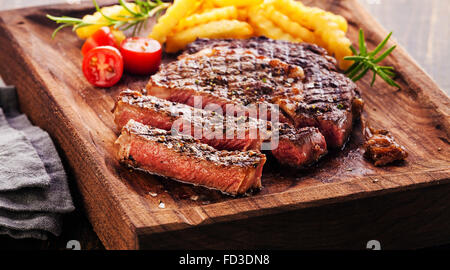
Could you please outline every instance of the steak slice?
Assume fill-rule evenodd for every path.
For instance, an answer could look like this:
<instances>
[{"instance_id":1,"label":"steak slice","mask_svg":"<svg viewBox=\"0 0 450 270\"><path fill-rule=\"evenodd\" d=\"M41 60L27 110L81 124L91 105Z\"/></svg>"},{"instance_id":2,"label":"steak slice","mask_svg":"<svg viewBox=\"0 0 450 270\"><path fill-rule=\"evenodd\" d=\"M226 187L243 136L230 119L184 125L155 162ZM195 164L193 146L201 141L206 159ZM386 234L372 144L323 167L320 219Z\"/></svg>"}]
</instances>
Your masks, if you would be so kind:
<instances>
[{"instance_id":1,"label":"steak slice","mask_svg":"<svg viewBox=\"0 0 450 270\"><path fill-rule=\"evenodd\" d=\"M327 153L327 145L324 137L318 129L314 127L308 127L297 129L292 128L286 124L280 124L279 131L279 140L278 147L273 148L272 153L277 160L282 164L285 164L294 167L305 167L316 162Z\"/></svg>"},{"instance_id":2,"label":"steak slice","mask_svg":"<svg viewBox=\"0 0 450 270\"><path fill-rule=\"evenodd\" d=\"M327 152L326 143L324 138L317 128L305 128L298 130L293 128L286 124L272 125L273 123L246 117L237 118L229 116L225 117L214 112L195 108L182 104L160 99L152 96L144 96L136 91L126 90L121 93L114 108L115 122L120 130L131 119L151 126L169 131L173 129L185 134L183 127L188 126L188 135L200 135L200 141L220 150L259 150L264 142L270 144L273 154L280 163L296 167L303 167L315 162ZM200 129L200 134L193 134ZM277 137L272 133L278 131Z\"/></svg>"},{"instance_id":3,"label":"steak slice","mask_svg":"<svg viewBox=\"0 0 450 270\"><path fill-rule=\"evenodd\" d=\"M358 116L358 110L352 110L354 101L358 98L357 85L344 75L338 72L336 68L336 60L327 54L326 50L316 45L305 43L293 43L285 41L274 40L263 37L256 37L244 40L234 39L199 39L188 45L186 51L179 58L183 58L188 55L195 54L206 48L213 49L225 48L234 49L238 48L250 50L262 56L278 59L290 65L302 67L305 76L303 90L298 94L294 93L287 98L279 98L273 102L280 105L281 109L297 127L314 126L318 127L325 137L329 147L338 148L342 147L348 138L354 121Z\"/></svg>"},{"instance_id":4,"label":"steak slice","mask_svg":"<svg viewBox=\"0 0 450 270\"><path fill-rule=\"evenodd\" d=\"M153 96L144 96L137 91L127 90L121 93L115 105L114 112L116 125L120 129L131 119L151 126L169 131L174 130L185 135L191 135L202 142L220 150L242 150L244 151L248 149L259 150L263 139L268 139L271 134L266 134L261 137L258 133L259 129L257 119L243 118L239 119L232 117L225 117L212 111L207 111L188 106L188 105L163 100Z\"/></svg>"},{"instance_id":5,"label":"steak slice","mask_svg":"<svg viewBox=\"0 0 450 270\"><path fill-rule=\"evenodd\" d=\"M173 135L168 131L147 126L131 119L124 127L120 136L115 143L119 145L118 155L121 162L133 168L139 169L154 174L174 179L183 182L219 190L225 193L235 195L244 193L253 188L261 188L261 177L264 164L266 160L265 155L255 151L219 151L186 135Z\"/></svg>"}]
</instances>

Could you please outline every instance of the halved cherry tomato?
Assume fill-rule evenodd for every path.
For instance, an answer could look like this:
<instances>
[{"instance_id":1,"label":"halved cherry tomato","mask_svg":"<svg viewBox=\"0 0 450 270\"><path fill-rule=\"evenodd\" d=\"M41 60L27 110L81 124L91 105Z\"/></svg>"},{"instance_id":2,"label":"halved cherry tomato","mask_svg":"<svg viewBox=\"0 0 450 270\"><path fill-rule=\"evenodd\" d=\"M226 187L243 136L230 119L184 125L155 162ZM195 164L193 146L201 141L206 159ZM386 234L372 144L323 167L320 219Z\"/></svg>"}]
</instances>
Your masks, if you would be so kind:
<instances>
[{"instance_id":1,"label":"halved cherry tomato","mask_svg":"<svg viewBox=\"0 0 450 270\"><path fill-rule=\"evenodd\" d=\"M126 71L134 74L145 75L155 73L158 69L161 62L161 58L162 52L161 44L157 41L149 38L139 37L133 37L125 39L120 46L120 51L124 59L124 65Z\"/></svg>"},{"instance_id":2,"label":"halved cherry tomato","mask_svg":"<svg viewBox=\"0 0 450 270\"><path fill-rule=\"evenodd\" d=\"M88 52L85 56L83 60L82 70L86 78L89 82L95 86L102 87L109 87L115 84L119 81L122 76L123 72L123 59L118 49L111 46L101 46L93 49Z\"/></svg>"},{"instance_id":3,"label":"halved cherry tomato","mask_svg":"<svg viewBox=\"0 0 450 270\"><path fill-rule=\"evenodd\" d=\"M85 55L92 49L99 46L112 46L116 47L116 43L115 38L110 28L106 26L102 27L86 40L82 47L82 54Z\"/></svg>"}]
</instances>

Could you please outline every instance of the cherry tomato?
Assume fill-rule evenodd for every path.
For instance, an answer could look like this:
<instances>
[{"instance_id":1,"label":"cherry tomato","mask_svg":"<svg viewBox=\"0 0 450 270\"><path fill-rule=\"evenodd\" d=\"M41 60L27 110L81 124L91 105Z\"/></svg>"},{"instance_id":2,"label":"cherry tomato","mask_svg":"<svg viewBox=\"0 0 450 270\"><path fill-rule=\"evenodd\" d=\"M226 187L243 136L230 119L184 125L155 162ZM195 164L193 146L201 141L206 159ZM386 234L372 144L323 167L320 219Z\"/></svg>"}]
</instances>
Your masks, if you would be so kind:
<instances>
[{"instance_id":1,"label":"cherry tomato","mask_svg":"<svg viewBox=\"0 0 450 270\"><path fill-rule=\"evenodd\" d=\"M92 49L99 46L116 46L116 43L114 35L109 27L105 26L103 27L102 27L86 40L82 47L82 54L85 55Z\"/></svg>"},{"instance_id":2,"label":"cherry tomato","mask_svg":"<svg viewBox=\"0 0 450 270\"><path fill-rule=\"evenodd\" d=\"M134 74L145 75L155 73L158 69L161 62L161 58L162 52L161 44L157 41L152 39L140 37L133 37L125 39L120 46L120 51L124 59L124 65L126 71Z\"/></svg>"},{"instance_id":3,"label":"cherry tomato","mask_svg":"<svg viewBox=\"0 0 450 270\"><path fill-rule=\"evenodd\" d=\"M123 72L123 59L118 49L114 47L110 46L101 46L95 48L91 50L84 56L82 68L84 74L86 78L89 82L95 86L102 87L109 87L115 84L119 81L122 76Z\"/></svg>"}]
</instances>

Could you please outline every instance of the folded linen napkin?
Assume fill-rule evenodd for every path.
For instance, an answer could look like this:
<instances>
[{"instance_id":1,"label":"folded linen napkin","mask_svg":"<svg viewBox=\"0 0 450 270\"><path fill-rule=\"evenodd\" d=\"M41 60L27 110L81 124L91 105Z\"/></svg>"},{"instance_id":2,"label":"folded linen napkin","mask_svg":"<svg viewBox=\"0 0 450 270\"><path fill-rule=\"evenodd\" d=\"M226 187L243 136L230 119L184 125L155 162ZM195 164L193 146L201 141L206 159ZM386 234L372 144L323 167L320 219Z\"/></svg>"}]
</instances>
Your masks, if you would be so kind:
<instances>
[{"instance_id":1,"label":"folded linen napkin","mask_svg":"<svg viewBox=\"0 0 450 270\"><path fill-rule=\"evenodd\" d=\"M39 128L31 125L26 116L19 114L15 89L14 87L0 87L0 234L6 234L16 238L29 238L46 239L48 232L58 236L61 231L61 213L67 213L74 210L65 172L60 159L51 139L47 133Z\"/></svg>"},{"instance_id":2,"label":"folded linen napkin","mask_svg":"<svg viewBox=\"0 0 450 270\"><path fill-rule=\"evenodd\" d=\"M49 232L55 235L60 235L61 231L61 214L45 212L16 212L4 210L0 209L0 235L2 229L9 232L8 234L13 234L17 237L18 235L21 238L30 238L26 235L35 234L34 232L40 232L38 239L45 239L47 232Z\"/></svg>"},{"instance_id":3,"label":"folded linen napkin","mask_svg":"<svg viewBox=\"0 0 450 270\"><path fill-rule=\"evenodd\" d=\"M42 187L49 186L50 179L46 172L42 162L35 150L23 133L10 127L5 117L1 108L0 109L0 191L8 191L28 187Z\"/></svg>"}]
</instances>

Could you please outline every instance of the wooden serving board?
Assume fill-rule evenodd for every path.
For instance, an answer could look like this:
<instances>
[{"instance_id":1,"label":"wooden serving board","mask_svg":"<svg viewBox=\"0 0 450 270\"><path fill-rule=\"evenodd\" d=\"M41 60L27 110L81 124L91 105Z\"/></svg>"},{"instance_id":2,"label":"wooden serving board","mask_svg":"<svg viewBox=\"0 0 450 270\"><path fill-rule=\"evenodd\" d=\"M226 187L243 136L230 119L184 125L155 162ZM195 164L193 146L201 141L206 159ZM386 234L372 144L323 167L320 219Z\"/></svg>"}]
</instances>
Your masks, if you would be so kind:
<instances>
[{"instance_id":1,"label":"wooden serving board","mask_svg":"<svg viewBox=\"0 0 450 270\"><path fill-rule=\"evenodd\" d=\"M138 89L147 83L148 77L125 76L119 84L109 89L94 88L84 79L81 69L81 41L68 29L61 31L53 41L50 36L56 25L44 17L46 13L79 17L93 12L92 4L79 5L57 5L0 12L0 73L6 83L17 85L22 110L32 119L33 123L48 131L62 150L74 173L91 223L105 246L110 249L168 248L364 248L367 241L373 239L381 241L384 247L413 247L450 242L450 153L449 149L450 133L450 100L402 48L398 48L385 62L395 67L399 74L396 80L402 87L399 91L378 80L373 89L369 85L370 76L357 83L366 103L365 109L373 125L390 130L397 140L406 147L410 155L406 162L378 169L362 157L362 140L359 126L355 127L350 141L343 151L331 154L310 170L297 171L280 167L272 161L266 165L263 178L264 189L252 196L233 198L211 191L132 171L120 166L115 156L114 142L117 136L111 111L116 95L126 87ZM338 1L304 1L342 15L349 20L349 37L356 43L359 28L364 29L370 48L379 43L388 33L354 0ZM158 207L160 200L165 204L164 210Z\"/></svg>"}]
</instances>

